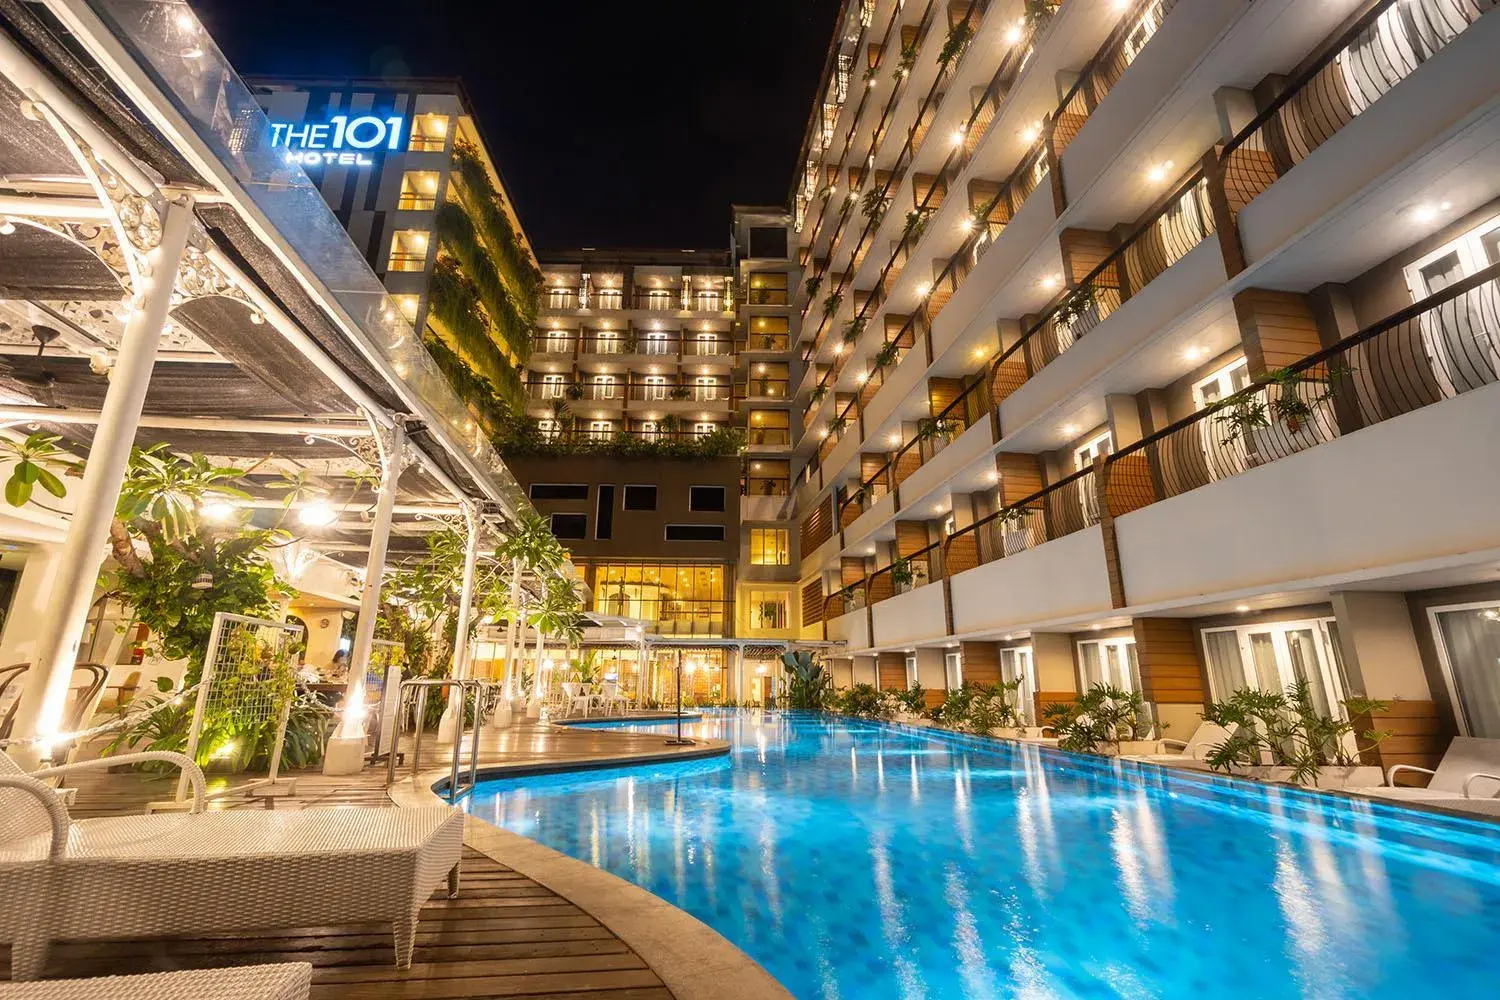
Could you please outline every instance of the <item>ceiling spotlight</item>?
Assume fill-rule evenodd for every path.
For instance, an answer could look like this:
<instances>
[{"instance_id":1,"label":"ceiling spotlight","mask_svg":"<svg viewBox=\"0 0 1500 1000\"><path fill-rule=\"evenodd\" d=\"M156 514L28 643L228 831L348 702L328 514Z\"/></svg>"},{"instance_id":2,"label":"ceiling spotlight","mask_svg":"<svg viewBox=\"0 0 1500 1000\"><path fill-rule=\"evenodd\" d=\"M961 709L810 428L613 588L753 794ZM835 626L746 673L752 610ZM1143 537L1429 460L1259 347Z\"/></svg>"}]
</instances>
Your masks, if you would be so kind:
<instances>
[{"instance_id":1,"label":"ceiling spotlight","mask_svg":"<svg viewBox=\"0 0 1500 1000\"><path fill-rule=\"evenodd\" d=\"M16 227L13 221L9 218L4 218L0 220L0 235L11 235L15 233Z\"/></svg>"},{"instance_id":2,"label":"ceiling spotlight","mask_svg":"<svg viewBox=\"0 0 1500 1000\"><path fill-rule=\"evenodd\" d=\"M1245 613L1251 610L1248 604L1238 604L1235 609L1239 613Z\"/></svg>"},{"instance_id":3,"label":"ceiling spotlight","mask_svg":"<svg viewBox=\"0 0 1500 1000\"><path fill-rule=\"evenodd\" d=\"M1091 626L1091 630L1098 631L1102 629L1102 625L1100 623L1096 623Z\"/></svg>"},{"instance_id":4,"label":"ceiling spotlight","mask_svg":"<svg viewBox=\"0 0 1500 1000\"><path fill-rule=\"evenodd\" d=\"M901 442L901 436L899 431L892 431L888 438L888 443L892 446L898 446Z\"/></svg>"},{"instance_id":5,"label":"ceiling spotlight","mask_svg":"<svg viewBox=\"0 0 1500 1000\"><path fill-rule=\"evenodd\" d=\"M298 511L298 519L301 524L310 527L324 527L336 522L339 513L326 500L314 500Z\"/></svg>"},{"instance_id":6,"label":"ceiling spotlight","mask_svg":"<svg viewBox=\"0 0 1500 1000\"><path fill-rule=\"evenodd\" d=\"M1078 428L1076 424L1068 423L1061 428L1062 433L1070 437L1077 434Z\"/></svg>"},{"instance_id":7,"label":"ceiling spotlight","mask_svg":"<svg viewBox=\"0 0 1500 1000\"><path fill-rule=\"evenodd\" d=\"M1054 290L1060 286L1062 282L1061 275L1055 274L1049 274L1039 279L1038 283L1043 289L1050 290Z\"/></svg>"},{"instance_id":8,"label":"ceiling spotlight","mask_svg":"<svg viewBox=\"0 0 1500 1000\"><path fill-rule=\"evenodd\" d=\"M963 145L965 138L965 131L962 127L954 130L951 137L952 144L956 147Z\"/></svg>"},{"instance_id":9,"label":"ceiling spotlight","mask_svg":"<svg viewBox=\"0 0 1500 1000\"><path fill-rule=\"evenodd\" d=\"M1018 19L1011 27L1006 30L1004 38L1007 44L1013 45L1019 42L1023 38L1025 23L1024 19Z\"/></svg>"},{"instance_id":10,"label":"ceiling spotlight","mask_svg":"<svg viewBox=\"0 0 1500 1000\"><path fill-rule=\"evenodd\" d=\"M1206 353L1206 349L1200 345L1191 345L1184 350L1184 358L1189 361L1196 361L1202 358Z\"/></svg>"},{"instance_id":11,"label":"ceiling spotlight","mask_svg":"<svg viewBox=\"0 0 1500 1000\"><path fill-rule=\"evenodd\" d=\"M1168 179L1175 164L1172 160L1165 160L1150 167L1147 172L1148 179L1153 183L1160 183Z\"/></svg>"},{"instance_id":12,"label":"ceiling spotlight","mask_svg":"<svg viewBox=\"0 0 1500 1000\"><path fill-rule=\"evenodd\" d=\"M975 223L971 216L966 216L958 222L958 227L961 232L966 233L970 232L974 227Z\"/></svg>"},{"instance_id":13,"label":"ceiling spotlight","mask_svg":"<svg viewBox=\"0 0 1500 1000\"><path fill-rule=\"evenodd\" d=\"M930 294L932 285L928 282L922 282L917 287L917 292L919 296L925 298Z\"/></svg>"},{"instance_id":14,"label":"ceiling spotlight","mask_svg":"<svg viewBox=\"0 0 1500 1000\"><path fill-rule=\"evenodd\" d=\"M258 311L252 311L250 315L250 322L254 325L262 325L265 321L263 314Z\"/></svg>"},{"instance_id":15,"label":"ceiling spotlight","mask_svg":"<svg viewBox=\"0 0 1500 1000\"><path fill-rule=\"evenodd\" d=\"M1427 223L1435 220L1441 212L1451 209L1451 202L1443 201L1437 204L1429 203L1424 203L1411 207L1408 211L1412 219L1419 223Z\"/></svg>"},{"instance_id":16,"label":"ceiling spotlight","mask_svg":"<svg viewBox=\"0 0 1500 1000\"><path fill-rule=\"evenodd\" d=\"M1028 144L1034 143L1040 137L1042 129L1042 122L1037 122L1027 126L1021 130L1020 135L1023 141Z\"/></svg>"}]
</instances>

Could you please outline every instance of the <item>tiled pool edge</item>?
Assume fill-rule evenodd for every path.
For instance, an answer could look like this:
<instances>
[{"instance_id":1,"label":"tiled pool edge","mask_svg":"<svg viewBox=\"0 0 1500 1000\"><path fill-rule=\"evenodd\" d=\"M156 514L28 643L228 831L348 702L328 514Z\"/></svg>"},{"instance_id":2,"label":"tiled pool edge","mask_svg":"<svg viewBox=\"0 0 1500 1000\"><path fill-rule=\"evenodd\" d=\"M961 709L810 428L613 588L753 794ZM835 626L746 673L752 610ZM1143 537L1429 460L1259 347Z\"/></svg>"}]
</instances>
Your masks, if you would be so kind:
<instances>
[{"instance_id":1,"label":"tiled pool edge","mask_svg":"<svg viewBox=\"0 0 1500 1000\"><path fill-rule=\"evenodd\" d=\"M746 953L699 919L633 883L525 837L468 815L465 820L465 843L559 895L593 917L624 942L662 979L676 1000L792 1000L792 994ZM479 767L478 780L689 760L728 755L730 743L714 740L689 752L623 754L619 757L510 765L494 764ZM436 791L448 783L448 771L434 769L396 783L386 791L394 804L407 808L449 804Z\"/></svg>"}]
</instances>

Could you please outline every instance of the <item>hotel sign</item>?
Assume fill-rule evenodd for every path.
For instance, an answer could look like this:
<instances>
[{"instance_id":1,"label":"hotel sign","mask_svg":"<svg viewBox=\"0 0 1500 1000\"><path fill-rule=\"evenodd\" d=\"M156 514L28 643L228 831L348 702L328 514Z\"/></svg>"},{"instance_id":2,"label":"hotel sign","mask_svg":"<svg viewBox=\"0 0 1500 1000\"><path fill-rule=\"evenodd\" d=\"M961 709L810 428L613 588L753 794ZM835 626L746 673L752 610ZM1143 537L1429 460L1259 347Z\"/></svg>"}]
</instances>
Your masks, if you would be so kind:
<instances>
[{"instance_id":1,"label":"hotel sign","mask_svg":"<svg viewBox=\"0 0 1500 1000\"><path fill-rule=\"evenodd\" d=\"M272 148L284 148L286 162L308 166L328 165L366 167L374 164L369 152L376 150L402 151L408 146L404 118L400 116L384 118L372 115L357 116L337 115L322 123L274 121L270 123Z\"/></svg>"}]
</instances>

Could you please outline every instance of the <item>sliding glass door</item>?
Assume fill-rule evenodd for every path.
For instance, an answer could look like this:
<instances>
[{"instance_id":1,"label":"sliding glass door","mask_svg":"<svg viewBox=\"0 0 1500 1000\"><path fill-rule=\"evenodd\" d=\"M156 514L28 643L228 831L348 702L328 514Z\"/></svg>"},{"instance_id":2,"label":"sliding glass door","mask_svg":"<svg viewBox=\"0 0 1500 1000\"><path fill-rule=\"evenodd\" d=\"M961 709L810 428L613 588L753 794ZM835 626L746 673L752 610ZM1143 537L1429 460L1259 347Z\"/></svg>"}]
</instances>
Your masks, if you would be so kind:
<instances>
[{"instance_id":1,"label":"sliding glass door","mask_svg":"<svg viewBox=\"0 0 1500 1000\"><path fill-rule=\"evenodd\" d=\"M1204 637L1208 657L1211 694L1215 700L1226 700L1237 690L1248 688L1269 692L1290 690L1299 680L1307 681L1313 703L1323 715L1342 716L1345 687L1337 645L1337 625L1333 618L1328 618L1205 630Z\"/></svg>"},{"instance_id":2,"label":"sliding glass door","mask_svg":"<svg viewBox=\"0 0 1500 1000\"><path fill-rule=\"evenodd\" d=\"M1461 734L1490 739L1500 738L1500 600L1432 608L1428 613Z\"/></svg>"},{"instance_id":3,"label":"sliding glass door","mask_svg":"<svg viewBox=\"0 0 1500 1000\"><path fill-rule=\"evenodd\" d=\"M1031 647L1001 647L999 660L1002 683L1009 685L1020 682L1013 697L1018 711L1026 725L1034 725L1035 697L1036 690Z\"/></svg>"}]
</instances>

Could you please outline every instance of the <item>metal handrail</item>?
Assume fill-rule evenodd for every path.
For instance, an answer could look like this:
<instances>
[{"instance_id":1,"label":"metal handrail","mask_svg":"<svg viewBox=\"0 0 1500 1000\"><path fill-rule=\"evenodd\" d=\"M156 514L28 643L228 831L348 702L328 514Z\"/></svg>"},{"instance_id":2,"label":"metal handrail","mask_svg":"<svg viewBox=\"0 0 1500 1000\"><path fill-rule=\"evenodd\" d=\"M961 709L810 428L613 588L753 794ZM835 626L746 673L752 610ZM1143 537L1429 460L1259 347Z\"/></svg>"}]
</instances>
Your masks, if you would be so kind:
<instances>
[{"instance_id":1,"label":"metal handrail","mask_svg":"<svg viewBox=\"0 0 1500 1000\"><path fill-rule=\"evenodd\" d=\"M415 711L415 735L412 750L411 774L414 778L420 770L421 752L421 741L425 731L425 709L429 690L457 688L461 691L457 729L453 743L448 794L450 802L456 800L459 788L459 771L464 732L464 717L470 691L474 692L475 716L471 743L469 784L472 788L476 782L479 750L479 737L483 721L480 695L489 682L467 679L441 678L413 678L402 681L399 696L404 706L406 691L416 688ZM387 763L387 786L394 783L397 764L397 745L393 743L393 750ZM397 725L399 742L400 717L398 713Z\"/></svg>"}]
</instances>

